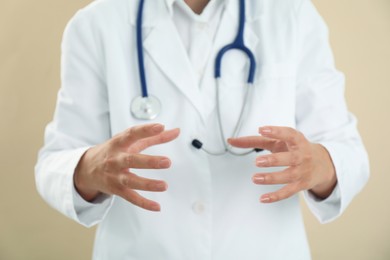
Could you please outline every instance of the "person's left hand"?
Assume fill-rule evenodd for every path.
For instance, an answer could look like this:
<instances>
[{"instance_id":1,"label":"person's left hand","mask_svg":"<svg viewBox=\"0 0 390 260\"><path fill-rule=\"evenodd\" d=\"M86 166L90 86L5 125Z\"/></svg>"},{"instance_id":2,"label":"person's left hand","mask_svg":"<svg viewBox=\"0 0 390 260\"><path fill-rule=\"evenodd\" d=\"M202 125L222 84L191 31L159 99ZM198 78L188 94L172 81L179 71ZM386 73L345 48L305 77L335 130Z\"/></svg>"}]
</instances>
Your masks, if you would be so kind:
<instances>
[{"instance_id":1,"label":"person's left hand","mask_svg":"<svg viewBox=\"0 0 390 260\"><path fill-rule=\"evenodd\" d=\"M270 203L279 201L288 198L297 193L303 190L309 190L316 196L321 199L327 198L332 192L337 182L337 179L333 163L328 152L322 145L318 144L310 143L303 134L292 128L286 127L267 126L259 129L260 136L251 136L229 139L228 141L232 146L242 148L256 148L269 150L271 154L260 156L255 160L258 167L271 167L286 166L287 168L279 172L265 173L258 173L253 176L253 183L260 185L285 184L285 186L275 192L262 195L260 201L264 203Z\"/></svg>"}]
</instances>

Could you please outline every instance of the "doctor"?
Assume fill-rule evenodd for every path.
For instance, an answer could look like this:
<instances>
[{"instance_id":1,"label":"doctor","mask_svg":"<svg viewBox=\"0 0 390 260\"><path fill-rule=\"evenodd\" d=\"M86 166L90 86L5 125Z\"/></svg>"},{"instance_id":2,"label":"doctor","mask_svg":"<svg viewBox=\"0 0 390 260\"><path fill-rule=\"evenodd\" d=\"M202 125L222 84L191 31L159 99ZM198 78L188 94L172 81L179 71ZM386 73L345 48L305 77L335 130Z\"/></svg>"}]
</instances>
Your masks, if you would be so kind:
<instances>
[{"instance_id":1,"label":"doctor","mask_svg":"<svg viewBox=\"0 0 390 260\"><path fill-rule=\"evenodd\" d=\"M94 249L94 259L297 259L311 259L301 215L298 196L301 191L313 214L324 224L339 217L366 182L369 174L367 156L356 128L356 119L348 112L343 95L344 76L335 69L325 24L309 0L252 1L230 0L175 0L100 0L92 3L74 16L66 28L62 48L62 84L53 121L46 128L45 141L36 166L36 180L38 191L49 204L67 216L87 227L99 224ZM220 50L239 38L241 31L244 45L253 56L244 51L232 50L222 55L220 76L215 74Z\"/></svg>"}]
</instances>

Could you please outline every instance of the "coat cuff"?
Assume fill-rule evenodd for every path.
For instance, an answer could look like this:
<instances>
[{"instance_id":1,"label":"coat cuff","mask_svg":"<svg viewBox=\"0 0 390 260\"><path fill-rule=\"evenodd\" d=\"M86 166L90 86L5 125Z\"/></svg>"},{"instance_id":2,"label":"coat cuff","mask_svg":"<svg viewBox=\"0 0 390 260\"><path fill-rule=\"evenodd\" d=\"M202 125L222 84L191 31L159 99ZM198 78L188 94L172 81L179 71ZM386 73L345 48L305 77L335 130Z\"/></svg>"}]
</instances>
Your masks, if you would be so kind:
<instances>
[{"instance_id":1,"label":"coat cuff","mask_svg":"<svg viewBox=\"0 0 390 260\"><path fill-rule=\"evenodd\" d=\"M354 197L361 191L368 179L369 175L367 154L361 145L361 142L356 140L351 140L347 141L339 141L319 142L326 148L330 155L335 168L337 179L337 184L331 195L324 200L320 200L308 191L304 191L304 196L309 208L321 223L327 223L333 221L342 214L351 202Z\"/></svg>"},{"instance_id":2,"label":"coat cuff","mask_svg":"<svg viewBox=\"0 0 390 260\"><path fill-rule=\"evenodd\" d=\"M329 197L323 200L315 196L312 192L308 191L304 191L304 197L309 208L316 218L322 223L327 223L332 221L341 215L341 197L339 184L338 183Z\"/></svg>"},{"instance_id":3,"label":"coat cuff","mask_svg":"<svg viewBox=\"0 0 390 260\"><path fill-rule=\"evenodd\" d=\"M74 175L75 169L80 159L83 155L90 147L77 148L78 149L55 152L48 155L41 159L36 168L36 180L37 188L42 197L54 208L75 221L87 227L90 227L96 224L103 219L111 207L113 198L109 196L100 197L93 203L89 203L83 200L74 188Z\"/></svg>"},{"instance_id":4,"label":"coat cuff","mask_svg":"<svg viewBox=\"0 0 390 260\"><path fill-rule=\"evenodd\" d=\"M86 227L91 227L101 222L110 209L113 202L113 196L109 195L103 194L99 196L92 202L88 202L83 199L79 194L73 184L72 186L73 202L74 208L78 222Z\"/></svg>"}]
</instances>

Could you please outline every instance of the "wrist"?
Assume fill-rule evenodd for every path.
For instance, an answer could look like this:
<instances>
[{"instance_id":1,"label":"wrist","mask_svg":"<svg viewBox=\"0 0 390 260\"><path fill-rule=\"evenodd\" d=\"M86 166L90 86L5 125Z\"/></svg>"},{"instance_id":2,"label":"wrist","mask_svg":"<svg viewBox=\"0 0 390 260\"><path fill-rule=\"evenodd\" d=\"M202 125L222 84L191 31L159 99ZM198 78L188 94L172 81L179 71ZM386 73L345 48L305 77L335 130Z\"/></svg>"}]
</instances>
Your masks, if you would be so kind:
<instances>
[{"instance_id":1,"label":"wrist","mask_svg":"<svg viewBox=\"0 0 390 260\"><path fill-rule=\"evenodd\" d=\"M322 182L310 189L310 192L314 194L317 197L321 199L325 199L329 197L333 191L337 184L337 177L334 165L330 155L327 149L323 146L319 144L313 144L315 148L320 154L319 158L321 159L319 163L322 167L321 166L322 170L318 171L323 174Z\"/></svg>"},{"instance_id":2,"label":"wrist","mask_svg":"<svg viewBox=\"0 0 390 260\"><path fill-rule=\"evenodd\" d=\"M329 197L332 193L337 184L337 180L335 177L334 180L331 181L323 184L318 185L309 190L312 193L318 198L322 200L323 200Z\"/></svg>"},{"instance_id":3,"label":"wrist","mask_svg":"<svg viewBox=\"0 0 390 260\"><path fill-rule=\"evenodd\" d=\"M88 161L87 157L89 157L89 153L92 151L88 149L80 159L76 167L73 177L73 183L76 190L83 199L89 202L91 202L97 198L100 193L98 190L91 187L91 182L88 180L91 178L87 177L91 174L88 172L87 161Z\"/></svg>"}]
</instances>

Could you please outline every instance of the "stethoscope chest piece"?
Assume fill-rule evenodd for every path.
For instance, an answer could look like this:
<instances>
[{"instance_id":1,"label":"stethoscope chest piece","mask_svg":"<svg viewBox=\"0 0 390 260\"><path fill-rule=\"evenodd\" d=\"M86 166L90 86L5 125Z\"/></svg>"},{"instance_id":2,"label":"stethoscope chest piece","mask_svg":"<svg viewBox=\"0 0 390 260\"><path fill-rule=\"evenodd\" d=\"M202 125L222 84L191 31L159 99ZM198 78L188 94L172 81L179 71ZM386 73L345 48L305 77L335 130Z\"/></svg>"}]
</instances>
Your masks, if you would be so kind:
<instances>
[{"instance_id":1,"label":"stethoscope chest piece","mask_svg":"<svg viewBox=\"0 0 390 260\"><path fill-rule=\"evenodd\" d=\"M160 114L161 110L161 104L159 100L156 97L152 96L145 97L139 96L134 99L131 104L131 112L134 117L138 119L145 120L152 120L154 119Z\"/></svg>"}]
</instances>

